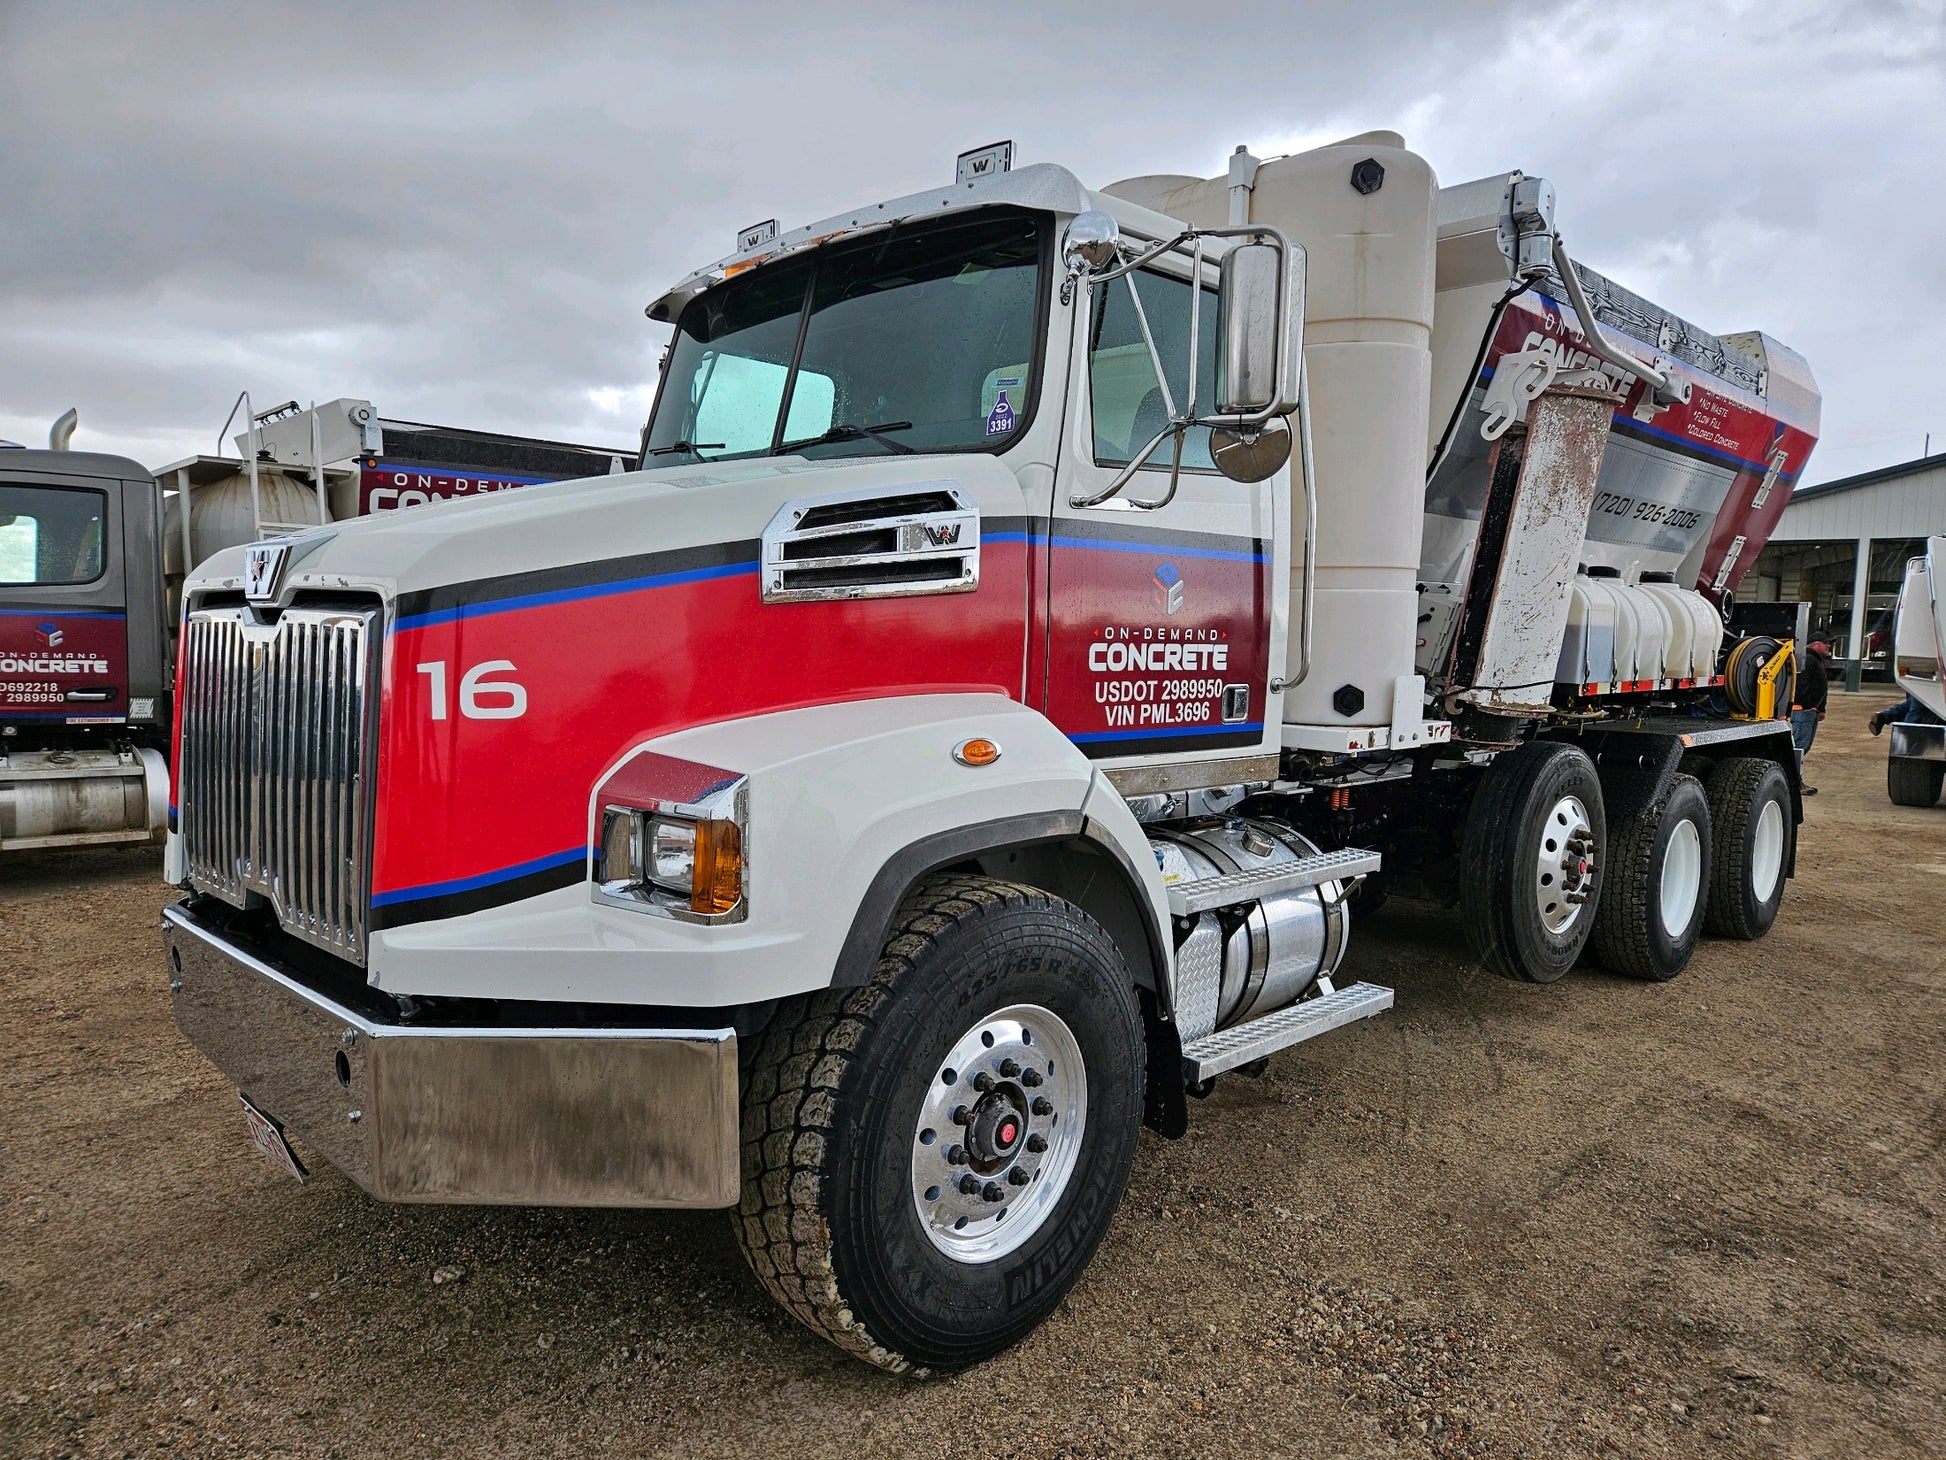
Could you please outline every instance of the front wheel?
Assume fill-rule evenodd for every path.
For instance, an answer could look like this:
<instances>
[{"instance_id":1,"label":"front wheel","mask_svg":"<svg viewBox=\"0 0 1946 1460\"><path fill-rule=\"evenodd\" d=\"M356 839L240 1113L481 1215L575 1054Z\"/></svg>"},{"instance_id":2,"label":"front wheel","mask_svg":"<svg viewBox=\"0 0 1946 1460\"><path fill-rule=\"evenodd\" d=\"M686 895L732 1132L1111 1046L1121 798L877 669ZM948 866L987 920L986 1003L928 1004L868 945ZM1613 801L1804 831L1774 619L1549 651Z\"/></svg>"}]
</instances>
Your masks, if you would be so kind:
<instances>
[{"instance_id":1,"label":"front wheel","mask_svg":"<svg viewBox=\"0 0 1946 1460\"><path fill-rule=\"evenodd\" d=\"M1461 907L1469 944L1482 963L1501 976L1531 982L1553 982L1571 968L1588 940L1601 887L1606 832L1600 781L1590 757L1576 746L1536 740L1500 755L1485 771L1468 812L1461 849Z\"/></svg>"},{"instance_id":2,"label":"front wheel","mask_svg":"<svg viewBox=\"0 0 1946 1460\"><path fill-rule=\"evenodd\" d=\"M1938 802L1946 775L1946 763L1911 760L1888 760L1888 795L1894 805L1912 807L1931 807Z\"/></svg>"},{"instance_id":3,"label":"front wheel","mask_svg":"<svg viewBox=\"0 0 1946 1460\"><path fill-rule=\"evenodd\" d=\"M928 877L906 901L869 985L811 996L783 1012L759 1038L744 1073L742 1198L736 1232L750 1266L777 1302L815 1332L867 1361L895 1371L952 1371L1015 1344L1050 1312L1086 1267L1115 1213L1133 1161L1143 1104L1145 1041L1136 992L1120 953L1104 931L1075 906L1031 888L978 876Z\"/></svg>"}]
</instances>

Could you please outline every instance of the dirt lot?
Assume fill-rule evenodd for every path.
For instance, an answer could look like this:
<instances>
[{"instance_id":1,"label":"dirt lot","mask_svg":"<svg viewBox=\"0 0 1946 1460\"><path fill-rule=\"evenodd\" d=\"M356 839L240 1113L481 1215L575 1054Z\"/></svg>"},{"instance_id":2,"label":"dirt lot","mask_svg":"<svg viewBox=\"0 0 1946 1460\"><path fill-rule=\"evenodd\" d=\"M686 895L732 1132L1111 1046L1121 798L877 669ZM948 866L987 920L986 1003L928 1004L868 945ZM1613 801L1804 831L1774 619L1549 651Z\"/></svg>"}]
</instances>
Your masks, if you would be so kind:
<instances>
[{"instance_id":1,"label":"dirt lot","mask_svg":"<svg viewBox=\"0 0 1946 1460\"><path fill-rule=\"evenodd\" d=\"M1511 986L1471 967L1445 914L1398 903L1359 930L1356 971L1399 989L1393 1015L1275 1059L1267 1078L1225 1080L1178 1144L1147 1136L1128 1197L1096 1265L1054 1319L1018 1350L972 1373L928 1384L889 1378L840 1357L770 1309L717 1215L379 1207L327 1167L301 1188L251 1152L230 1089L175 1032L156 946L159 862L153 854L70 855L0 865L0 1092L0 1454L1366 1455L1370 1454L1938 1456L1946 1449L1946 1019L1946 812L1893 809L1883 793L1883 747L1861 728L1877 698L1838 698L1811 764L1818 783L1785 915L1764 944L1709 943L1675 984L1652 988L1585 971L1547 989Z\"/></svg>"}]
</instances>

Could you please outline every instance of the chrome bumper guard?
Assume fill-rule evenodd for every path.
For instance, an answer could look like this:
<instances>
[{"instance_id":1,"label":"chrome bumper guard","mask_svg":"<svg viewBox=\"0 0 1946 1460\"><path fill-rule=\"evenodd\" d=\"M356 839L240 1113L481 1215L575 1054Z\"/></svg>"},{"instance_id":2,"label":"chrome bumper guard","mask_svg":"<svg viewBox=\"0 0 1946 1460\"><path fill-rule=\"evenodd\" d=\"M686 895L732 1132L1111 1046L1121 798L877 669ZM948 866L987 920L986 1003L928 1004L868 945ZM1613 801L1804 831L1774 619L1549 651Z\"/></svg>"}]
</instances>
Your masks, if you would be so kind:
<instances>
[{"instance_id":1,"label":"chrome bumper guard","mask_svg":"<svg viewBox=\"0 0 1946 1460\"><path fill-rule=\"evenodd\" d=\"M379 1199L404 1202L714 1208L736 1204L739 1193L737 1038L732 1029L420 1028L377 1023L322 996L201 926L178 906L163 913L163 932L177 1021L184 1033L257 1107Z\"/></svg>"}]
</instances>

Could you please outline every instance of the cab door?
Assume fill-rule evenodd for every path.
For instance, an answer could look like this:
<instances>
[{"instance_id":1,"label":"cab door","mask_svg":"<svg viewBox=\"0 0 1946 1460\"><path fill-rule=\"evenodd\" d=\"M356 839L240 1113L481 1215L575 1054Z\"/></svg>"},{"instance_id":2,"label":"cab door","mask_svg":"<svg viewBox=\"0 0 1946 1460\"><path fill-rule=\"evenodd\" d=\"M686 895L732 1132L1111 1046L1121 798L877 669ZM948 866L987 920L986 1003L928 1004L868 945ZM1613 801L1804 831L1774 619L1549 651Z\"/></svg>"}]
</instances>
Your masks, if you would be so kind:
<instances>
[{"instance_id":1,"label":"cab door","mask_svg":"<svg viewBox=\"0 0 1946 1460\"><path fill-rule=\"evenodd\" d=\"M1214 469L1206 427L1185 433L1180 476L1170 496L1171 442L1166 441L1117 495L1095 506L1075 505L1101 493L1190 397L1191 286L1185 260L1174 270L1148 268L1090 289L1070 369L1070 410L1047 530L1045 712L1091 759L1127 766L1275 755L1279 721L1270 697L1270 668L1284 657L1288 468L1254 486L1231 482ZM1203 282L1195 388L1197 411L1212 411L1216 370L1216 294L1212 274ZM1195 773L1166 780L1171 785L1203 784ZM1262 764L1236 772L1238 780L1267 773Z\"/></svg>"}]
</instances>

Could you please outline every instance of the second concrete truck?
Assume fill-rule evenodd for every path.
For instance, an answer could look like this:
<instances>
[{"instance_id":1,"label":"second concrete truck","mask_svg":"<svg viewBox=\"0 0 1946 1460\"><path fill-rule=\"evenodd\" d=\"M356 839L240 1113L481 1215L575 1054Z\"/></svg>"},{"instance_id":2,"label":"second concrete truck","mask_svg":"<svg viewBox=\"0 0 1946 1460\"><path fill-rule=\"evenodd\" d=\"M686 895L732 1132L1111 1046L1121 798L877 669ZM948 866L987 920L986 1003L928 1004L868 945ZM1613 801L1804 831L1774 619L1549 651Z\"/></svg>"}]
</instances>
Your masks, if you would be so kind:
<instances>
[{"instance_id":1,"label":"second concrete truck","mask_svg":"<svg viewBox=\"0 0 1946 1460\"><path fill-rule=\"evenodd\" d=\"M994 1353L1038 1324L1087 1265L1128 1182L1141 1124L1181 1135L1189 1097L1291 1045L1384 1011L1391 991L1344 977L1354 906L1390 878L1453 896L1480 959L1510 978L1554 980L1583 954L1649 979L1680 973L1702 928L1757 938L1778 914L1799 821L1795 760L1780 722L1756 718L1751 679L1778 649L1742 646L1722 611L1812 449L1819 397L1800 359L1763 334L1712 336L1567 260L1547 183L1514 172L1449 190L1391 133L1263 163L1240 151L1221 178L1143 177L1093 192L1059 166L1012 167L1007 144L962 156L953 183L786 231L765 223L650 306L674 330L638 473L366 521L220 555L187 589L172 877L187 891L164 927L180 1025L237 1084L259 1145L289 1171L322 1157L386 1200L728 1207L753 1271L813 1331L887 1369L950 1370Z\"/></svg>"}]
</instances>

